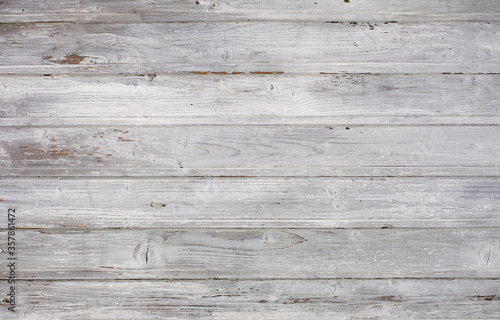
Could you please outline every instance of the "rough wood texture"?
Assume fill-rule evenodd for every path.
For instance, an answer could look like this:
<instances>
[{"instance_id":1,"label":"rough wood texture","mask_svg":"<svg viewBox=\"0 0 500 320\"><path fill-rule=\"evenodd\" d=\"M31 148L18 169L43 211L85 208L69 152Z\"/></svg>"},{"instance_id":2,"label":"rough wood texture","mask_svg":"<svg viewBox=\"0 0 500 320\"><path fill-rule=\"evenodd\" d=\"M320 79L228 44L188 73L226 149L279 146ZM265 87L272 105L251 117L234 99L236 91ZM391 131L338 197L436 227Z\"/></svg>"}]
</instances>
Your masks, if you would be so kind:
<instances>
[{"instance_id":1,"label":"rough wood texture","mask_svg":"<svg viewBox=\"0 0 500 320\"><path fill-rule=\"evenodd\" d=\"M466 229L428 229L406 230L402 229L316 230L181 230L167 229L73 230L61 229L17 230L19 240L17 262L22 268L21 279L250 279L307 279L330 278L500 278L500 257L499 253L500 230L496 228ZM1 231L0 236L5 237L7 231Z\"/></svg>"},{"instance_id":2,"label":"rough wood texture","mask_svg":"<svg viewBox=\"0 0 500 320\"><path fill-rule=\"evenodd\" d=\"M32 1L28 0L3 0L0 9L0 22L61 21L92 22L101 21L101 22L188 21L197 22L201 21L232 20L240 21L251 20L302 20L325 21L337 20L350 21L368 21L399 20L407 21L452 20L499 20L500 14L498 3L494 0L477 0L473 2L462 0L443 0L439 1L427 0L414 1L410 0L353 0L349 2L341 1L318 0L310 1L306 0L280 1L276 0L258 1L237 0L233 1L205 0L132 0L110 1L88 0L83 1L63 0Z\"/></svg>"},{"instance_id":3,"label":"rough wood texture","mask_svg":"<svg viewBox=\"0 0 500 320\"><path fill-rule=\"evenodd\" d=\"M63 319L440 319L500 319L500 49L498 42L500 3L496 0L295 0L291 1L207 0L0 0L0 213L16 207L17 314L7 312L7 305L0 305L0 319L54 320ZM4 280L11 275L8 244L0 242L0 277ZM0 219L0 239L8 239L7 217ZM0 294L9 293L7 281L0 281Z\"/></svg>"},{"instance_id":4,"label":"rough wood texture","mask_svg":"<svg viewBox=\"0 0 500 320\"><path fill-rule=\"evenodd\" d=\"M384 72L388 73L475 72L500 73L500 49L495 45L500 22L369 23L355 23L268 22L263 29L262 23L248 22L216 22L212 23L95 24L50 23L40 24L1 24L0 74L118 73L119 72L141 74L171 72L242 72L273 73Z\"/></svg>"},{"instance_id":5,"label":"rough wood texture","mask_svg":"<svg viewBox=\"0 0 500 320\"><path fill-rule=\"evenodd\" d=\"M20 282L19 299L24 302L19 308L19 318L29 320L78 319L111 319L123 320L179 318L184 319L296 319L314 315L314 319L460 319L500 319L500 282L496 280L335 280L241 281L127 281L111 282L67 281L42 281ZM12 319L11 315L4 308L0 308L0 316L4 319Z\"/></svg>"},{"instance_id":6,"label":"rough wood texture","mask_svg":"<svg viewBox=\"0 0 500 320\"><path fill-rule=\"evenodd\" d=\"M442 175L476 176L480 175L498 176L500 161L500 126L357 126L349 127L331 126L311 127L193 126L171 127L141 127L93 127L1 128L0 133L4 139L0 145L0 163L3 167L1 176L80 176L243 176L377 176L398 175L403 176Z\"/></svg>"},{"instance_id":7,"label":"rough wood texture","mask_svg":"<svg viewBox=\"0 0 500 320\"><path fill-rule=\"evenodd\" d=\"M368 75L364 74L336 75L227 75L209 74L205 75L183 74L179 75L153 75L138 77L115 76L77 77L56 76L48 77L30 77L8 76L0 77L0 125L6 126L51 125L149 125L187 125L191 124L218 125L251 125L344 124L348 125L365 124L500 124L500 75Z\"/></svg>"},{"instance_id":8,"label":"rough wood texture","mask_svg":"<svg viewBox=\"0 0 500 320\"><path fill-rule=\"evenodd\" d=\"M58 180L48 179L13 180L9 179L0 180L1 200L4 206L17 208L22 216L22 228L172 228L260 228L405 228L500 227L500 182L498 178L447 179L441 178L393 178L359 179L333 178L256 178L252 179L232 178L164 179L159 180L141 179Z\"/></svg>"}]
</instances>

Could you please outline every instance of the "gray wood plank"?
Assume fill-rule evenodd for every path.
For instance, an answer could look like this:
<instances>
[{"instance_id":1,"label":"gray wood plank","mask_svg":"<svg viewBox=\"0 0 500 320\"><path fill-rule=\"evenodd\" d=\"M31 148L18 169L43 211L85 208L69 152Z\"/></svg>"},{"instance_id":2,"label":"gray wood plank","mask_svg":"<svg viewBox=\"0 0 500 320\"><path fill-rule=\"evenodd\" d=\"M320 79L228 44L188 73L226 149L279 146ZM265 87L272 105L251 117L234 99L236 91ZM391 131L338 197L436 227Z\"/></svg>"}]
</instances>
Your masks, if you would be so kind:
<instances>
[{"instance_id":1,"label":"gray wood plank","mask_svg":"<svg viewBox=\"0 0 500 320\"><path fill-rule=\"evenodd\" d=\"M17 229L16 234L17 263L19 267L18 279L201 279L293 279L346 278L500 278L500 257L499 252L500 230L496 228L462 229L401 229L271 230L260 229L246 230L233 229L229 230L122 229L112 230L86 229ZM7 277L8 269L3 267L0 271L0 277ZM19 217L18 228L22 227L22 213L15 211ZM5 239L7 230L3 229L0 234Z\"/></svg>"},{"instance_id":2,"label":"gray wood plank","mask_svg":"<svg viewBox=\"0 0 500 320\"><path fill-rule=\"evenodd\" d=\"M26 128L2 127L0 134L3 138L0 144L0 164L3 168L0 176L149 176L153 177L170 176L392 176L499 176L500 148L499 142L500 126L315 126L258 126L189 126L151 127L142 126L138 127L30 127Z\"/></svg>"},{"instance_id":3,"label":"gray wood plank","mask_svg":"<svg viewBox=\"0 0 500 320\"><path fill-rule=\"evenodd\" d=\"M245 20L324 20L365 21L398 20L408 21L451 20L499 20L500 10L497 0L478 0L474 2L463 0L453 0L441 1L423 0L419 1L403 0L369 1L371 0L333 1L319 0L309 1L305 0L281 1L274 0L264 1L174 0L157 0L143 1L139 0L113 1L85 0L86 1L60 0L31 1L27 0L3 0L0 9L0 22L61 21L94 22L99 21L103 22L184 21Z\"/></svg>"},{"instance_id":4,"label":"gray wood plank","mask_svg":"<svg viewBox=\"0 0 500 320\"><path fill-rule=\"evenodd\" d=\"M49 77L13 76L0 77L0 126L47 126L92 124L109 125L186 125L193 124L216 125L276 125L389 124L500 124L500 90L500 75L372 75L360 74L338 75L209 75L181 74L177 75L147 75L140 77L110 76L80 77L53 76Z\"/></svg>"},{"instance_id":5,"label":"gray wood plank","mask_svg":"<svg viewBox=\"0 0 500 320\"><path fill-rule=\"evenodd\" d=\"M71 179L67 180L51 179L0 179L0 199L2 206L15 208L20 214L23 228L180 228L401 228L500 227L500 178L449 178L377 178L365 179L327 178L247 178L147 179Z\"/></svg>"},{"instance_id":6,"label":"gray wood plank","mask_svg":"<svg viewBox=\"0 0 500 320\"><path fill-rule=\"evenodd\" d=\"M1 319L17 318L31 320L86 319L117 319L199 319L203 318L220 319L297 319L302 318L329 319L498 319L500 315L500 282L496 280L356 280L232 281L127 281L112 282L68 281L44 281L18 282L18 307L15 317L4 305L0 310Z\"/></svg>"},{"instance_id":7,"label":"gray wood plank","mask_svg":"<svg viewBox=\"0 0 500 320\"><path fill-rule=\"evenodd\" d=\"M418 23L356 23L268 22L263 29L262 23L250 22L218 22L212 23L97 24L52 23L36 24L1 24L0 74L121 73L143 74L173 72L190 72L309 73L369 73L427 73L431 72L500 73L500 49L495 46L500 22L440 22Z\"/></svg>"}]
</instances>

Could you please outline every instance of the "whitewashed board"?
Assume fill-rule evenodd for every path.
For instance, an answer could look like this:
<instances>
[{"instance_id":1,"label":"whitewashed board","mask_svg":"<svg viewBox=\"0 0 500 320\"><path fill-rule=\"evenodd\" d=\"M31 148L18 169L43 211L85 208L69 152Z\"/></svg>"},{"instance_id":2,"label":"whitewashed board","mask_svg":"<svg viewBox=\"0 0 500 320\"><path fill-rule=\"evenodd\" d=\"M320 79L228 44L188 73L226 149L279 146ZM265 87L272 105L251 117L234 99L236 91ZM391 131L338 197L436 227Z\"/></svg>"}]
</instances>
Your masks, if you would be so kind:
<instances>
[{"instance_id":1,"label":"whitewashed board","mask_svg":"<svg viewBox=\"0 0 500 320\"><path fill-rule=\"evenodd\" d=\"M487 278L496 279L500 277L500 228L438 229L315 229L311 230L299 229L270 230L254 229L249 230L231 229L222 230L156 229L115 229L111 230L91 229L17 229L18 249L17 263L20 267L19 279L105 279L109 280L144 279L228 279L233 280L274 279L389 278L468 278ZM7 231L1 231L0 236L5 237ZM3 262L0 266L5 270L7 265Z\"/></svg>"},{"instance_id":2,"label":"whitewashed board","mask_svg":"<svg viewBox=\"0 0 500 320\"><path fill-rule=\"evenodd\" d=\"M86 281L37 281L21 282L19 293L20 307L18 311L19 319L33 320L74 319L108 319L125 320L148 319L248 319L296 319L313 317L319 319L498 319L500 315L500 282L496 280L447 280L425 279L399 280L351 280L307 280L213 281L104 281L100 282ZM0 308L1 319L13 319L4 308Z\"/></svg>"},{"instance_id":3,"label":"whitewashed board","mask_svg":"<svg viewBox=\"0 0 500 320\"><path fill-rule=\"evenodd\" d=\"M20 24L0 24L1 45L0 58L0 74L114 74L118 73L141 74L188 72L200 73L213 72L262 74L275 73L500 73L500 49L497 34L500 22L482 22L376 23L272 22L266 23L265 33L261 24L253 22L214 22L210 23L162 23L146 24L142 23L120 24L99 23L85 24L64 23Z\"/></svg>"},{"instance_id":4,"label":"whitewashed board","mask_svg":"<svg viewBox=\"0 0 500 320\"><path fill-rule=\"evenodd\" d=\"M69 319L500 319L500 45L500 3L495 0L464 1L356 0L231 1L211 0L45 0L1 0L0 5L0 213L16 208L16 314L7 311L8 303L0 303L0 319L54 320ZM0 276L4 280L10 275L8 243L0 240ZM0 219L0 238L7 239L7 217ZM0 281L0 299L10 291L5 281Z\"/></svg>"},{"instance_id":5,"label":"whitewashed board","mask_svg":"<svg viewBox=\"0 0 500 320\"><path fill-rule=\"evenodd\" d=\"M4 127L0 129L3 140L0 145L0 163L3 167L1 176L220 176L455 176L500 176L500 126L337 126L179 126L157 127L146 126L126 127Z\"/></svg>"},{"instance_id":6,"label":"whitewashed board","mask_svg":"<svg viewBox=\"0 0 500 320\"><path fill-rule=\"evenodd\" d=\"M400 21L467 20L499 20L500 11L497 0L478 0L473 2L465 0L443 0L439 1L427 0L414 1L410 0L342 0L304 0L282 1L275 0L261 1L238 0L234 1L212 0L132 0L109 1L89 0L47 0L43 1L17 0L3 0L0 9L0 22L43 22L60 21L83 22L164 22L181 21L190 22L227 20L240 21L254 20L261 22L272 20L337 21L373 21L396 20Z\"/></svg>"},{"instance_id":7,"label":"whitewashed board","mask_svg":"<svg viewBox=\"0 0 500 320\"><path fill-rule=\"evenodd\" d=\"M126 125L319 125L444 124L500 124L500 75L446 75L440 74L392 75L388 74L374 75L360 74L338 75L254 75L195 74L157 75L152 74L141 76L40 76L0 76L0 126Z\"/></svg>"},{"instance_id":8,"label":"whitewashed board","mask_svg":"<svg viewBox=\"0 0 500 320\"><path fill-rule=\"evenodd\" d=\"M23 228L256 228L454 228L458 227L483 228L500 227L500 178L474 178L252 178L106 179L0 179L0 205L7 207L15 207ZM1 222L0 227L7 227L6 223Z\"/></svg>"}]
</instances>

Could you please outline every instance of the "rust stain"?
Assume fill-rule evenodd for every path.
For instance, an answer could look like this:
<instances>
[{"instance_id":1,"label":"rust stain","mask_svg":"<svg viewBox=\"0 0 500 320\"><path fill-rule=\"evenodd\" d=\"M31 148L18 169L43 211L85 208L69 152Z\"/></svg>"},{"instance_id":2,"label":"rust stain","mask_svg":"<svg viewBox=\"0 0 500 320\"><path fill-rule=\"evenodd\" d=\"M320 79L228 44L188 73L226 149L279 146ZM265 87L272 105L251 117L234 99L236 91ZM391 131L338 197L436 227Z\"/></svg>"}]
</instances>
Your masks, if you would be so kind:
<instances>
[{"instance_id":1,"label":"rust stain","mask_svg":"<svg viewBox=\"0 0 500 320\"><path fill-rule=\"evenodd\" d=\"M151 202L150 205L150 207L166 207L166 204L164 203L155 202Z\"/></svg>"},{"instance_id":2,"label":"rust stain","mask_svg":"<svg viewBox=\"0 0 500 320\"><path fill-rule=\"evenodd\" d=\"M256 72L250 72L250 74L260 74L264 75L273 74L283 74L283 72L282 71L270 72L260 72L254 71Z\"/></svg>"},{"instance_id":3,"label":"rust stain","mask_svg":"<svg viewBox=\"0 0 500 320\"><path fill-rule=\"evenodd\" d=\"M64 155L69 155L69 150L60 149L62 150L55 149L52 149L47 152L47 153L53 156Z\"/></svg>"},{"instance_id":4,"label":"rust stain","mask_svg":"<svg viewBox=\"0 0 500 320\"><path fill-rule=\"evenodd\" d=\"M45 150L33 149L27 149L29 150L24 150L23 149L22 154L30 155L31 154L46 154L46 151Z\"/></svg>"},{"instance_id":5,"label":"rust stain","mask_svg":"<svg viewBox=\"0 0 500 320\"><path fill-rule=\"evenodd\" d=\"M11 44L22 44L20 42L12 41Z\"/></svg>"},{"instance_id":6,"label":"rust stain","mask_svg":"<svg viewBox=\"0 0 500 320\"><path fill-rule=\"evenodd\" d=\"M47 151L40 149L25 149L29 147L23 146L19 147L24 149L26 150L21 150L21 153L25 155L29 155L42 154L54 156L65 155L70 155L69 150L61 149L57 149L53 148Z\"/></svg>"},{"instance_id":7,"label":"rust stain","mask_svg":"<svg viewBox=\"0 0 500 320\"><path fill-rule=\"evenodd\" d=\"M82 56L75 54L66 54L63 59L52 60L52 56L50 55L44 57L42 58L48 60L51 62L57 63L60 64L79 64L86 58L91 58L88 56Z\"/></svg>"}]
</instances>

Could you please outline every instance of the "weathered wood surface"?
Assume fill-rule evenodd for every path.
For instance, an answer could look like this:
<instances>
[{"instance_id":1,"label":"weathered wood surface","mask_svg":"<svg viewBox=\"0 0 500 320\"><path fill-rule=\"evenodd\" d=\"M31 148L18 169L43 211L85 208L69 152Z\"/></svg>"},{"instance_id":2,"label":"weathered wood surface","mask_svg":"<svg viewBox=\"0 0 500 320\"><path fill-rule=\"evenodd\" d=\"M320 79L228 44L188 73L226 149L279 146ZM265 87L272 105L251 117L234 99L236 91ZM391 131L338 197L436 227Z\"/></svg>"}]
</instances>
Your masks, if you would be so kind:
<instances>
[{"instance_id":1,"label":"weathered wood surface","mask_svg":"<svg viewBox=\"0 0 500 320\"><path fill-rule=\"evenodd\" d=\"M3 167L1 176L229 176L385 176L389 175L410 176L498 176L500 172L500 126L317 126L303 127L271 126L206 126L154 127L140 126L136 127L38 127L25 128L1 127L0 163Z\"/></svg>"},{"instance_id":2,"label":"weathered wood surface","mask_svg":"<svg viewBox=\"0 0 500 320\"><path fill-rule=\"evenodd\" d=\"M343 0L334 1L322 0L309 1L305 0L283 1L271 0L263 1L175 0L147 0L108 1L90 0L81 1L67 0L49 0L41 1L19 0L3 0L0 7L0 22L63 21L86 22L102 22L187 21L196 22L201 21L234 20L238 21L253 20L302 20L325 21L337 20L350 21L368 21L395 20L402 21L457 20L500 20L500 10L497 0L479 0L475 1L457 0L436 1L428 0L415 1L407 0L353 0L348 3Z\"/></svg>"},{"instance_id":3,"label":"weathered wood surface","mask_svg":"<svg viewBox=\"0 0 500 320\"><path fill-rule=\"evenodd\" d=\"M37 24L0 24L1 43L0 58L0 74L119 73L146 74L151 73L182 72L315 73L345 72L362 73L372 72L399 73L483 72L490 73L500 73L500 49L495 45L500 22L361 23L268 22L264 29L261 23L251 22L215 22L210 23L96 24L51 23Z\"/></svg>"},{"instance_id":4,"label":"weathered wood surface","mask_svg":"<svg viewBox=\"0 0 500 320\"><path fill-rule=\"evenodd\" d=\"M153 179L71 179L67 180L41 179L0 179L0 197L2 206L16 208L23 228L219 228L407 228L500 227L500 180L496 178L457 178L453 179L437 178L391 178L359 179L333 178L246 178Z\"/></svg>"},{"instance_id":5,"label":"weathered wood surface","mask_svg":"<svg viewBox=\"0 0 500 320\"><path fill-rule=\"evenodd\" d=\"M500 319L500 49L498 42L500 3L494 0L421 0L282 1L156 0L64 0L56 1L0 0L0 210L16 207L17 313L7 312L7 305L0 305L0 319L225 319ZM0 279L9 276L7 243L0 243ZM7 218L0 220L0 239L7 239ZM7 293L7 282L1 281L0 292Z\"/></svg>"},{"instance_id":6,"label":"weathered wood surface","mask_svg":"<svg viewBox=\"0 0 500 320\"><path fill-rule=\"evenodd\" d=\"M500 124L500 75L368 75L364 74L336 75L227 75L209 74L205 75L184 74L180 75L153 75L138 77L114 76L78 77L54 76L50 77L14 76L0 77L0 126L81 125L188 125L192 124L217 125L286 125L378 124Z\"/></svg>"},{"instance_id":7,"label":"weathered wood surface","mask_svg":"<svg viewBox=\"0 0 500 320\"><path fill-rule=\"evenodd\" d=\"M18 249L19 279L200 279L299 279L338 278L500 278L500 232L499 228L463 229L388 229L286 230L240 230L236 229L226 230L125 229L109 230L90 229L78 230L65 228L55 229L17 230ZM3 277L7 277L8 269L4 266L0 272ZM0 234L4 239L6 235L5 228Z\"/></svg>"},{"instance_id":8,"label":"weathered wood surface","mask_svg":"<svg viewBox=\"0 0 500 320\"><path fill-rule=\"evenodd\" d=\"M79 319L107 319L205 319L295 319L311 316L317 319L500 319L500 281L494 280L347 280L301 280L275 281L132 281L106 282L74 281L41 281L19 282L19 309L17 315L19 319L34 320ZM0 304L0 316L4 319L16 318Z\"/></svg>"}]
</instances>

